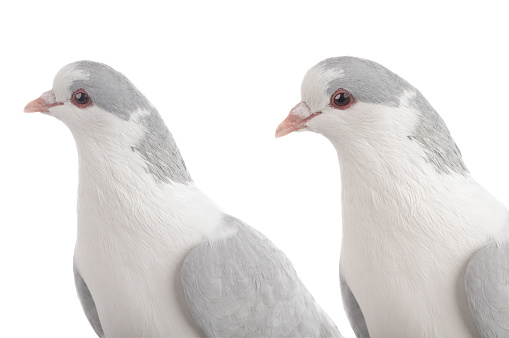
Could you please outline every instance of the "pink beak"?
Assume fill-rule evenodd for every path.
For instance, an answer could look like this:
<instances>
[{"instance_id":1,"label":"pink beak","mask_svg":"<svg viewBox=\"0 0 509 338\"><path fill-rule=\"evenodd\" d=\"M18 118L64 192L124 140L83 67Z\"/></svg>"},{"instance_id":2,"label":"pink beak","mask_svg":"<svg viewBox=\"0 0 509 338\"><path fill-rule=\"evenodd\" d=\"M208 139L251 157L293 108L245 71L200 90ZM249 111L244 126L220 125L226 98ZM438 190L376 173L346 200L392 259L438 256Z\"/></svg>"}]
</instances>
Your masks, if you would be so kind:
<instances>
[{"instance_id":1,"label":"pink beak","mask_svg":"<svg viewBox=\"0 0 509 338\"><path fill-rule=\"evenodd\" d=\"M301 102L292 109L286 119L282 122L278 126L275 133L275 137L278 138L286 135L294 131L296 131L306 127L306 123L314 117L322 113L320 112L312 113L310 108L305 102Z\"/></svg>"},{"instance_id":2,"label":"pink beak","mask_svg":"<svg viewBox=\"0 0 509 338\"><path fill-rule=\"evenodd\" d=\"M24 112L29 113L36 112L49 113L49 109L55 106L59 105L63 105L63 103L57 102L53 91L51 90L44 93L37 99L32 101L25 106Z\"/></svg>"}]
</instances>

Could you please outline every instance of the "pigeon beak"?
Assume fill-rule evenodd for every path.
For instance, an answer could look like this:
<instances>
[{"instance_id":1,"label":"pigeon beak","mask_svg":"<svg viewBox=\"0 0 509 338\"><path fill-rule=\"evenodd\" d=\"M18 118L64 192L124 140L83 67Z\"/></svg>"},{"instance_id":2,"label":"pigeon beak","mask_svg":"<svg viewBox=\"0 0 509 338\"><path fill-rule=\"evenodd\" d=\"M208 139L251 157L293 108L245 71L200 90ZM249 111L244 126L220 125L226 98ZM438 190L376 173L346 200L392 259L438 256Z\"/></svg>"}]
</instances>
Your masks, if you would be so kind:
<instances>
[{"instance_id":1,"label":"pigeon beak","mask_svg":"<svg viewBox=\"0 0 509 338\"><path fill-rule=\"evenodd\" d=\"M302 129L306 127L306 123L314 117L322 113L320 112L312 113L310 108L305 102L301 102L292 109L286 119L282 122L278 126L275 133L275 137L278 138L286 135L294 131Z\"/></svg>"},{"instance_id":2,"label":"pigeon beak","mask_svg":"<svg viewBox=\"0 0 509 338\"><path fill-rule=\"evenodd\" d=\"M49 109L55 106L64 104L60 102L57 102L54 92L51 90L44 93L37 99L32 101L25 106L24 111L26 113L38 112L45 113L49 113Z\"/></svg>"}]
</instances>

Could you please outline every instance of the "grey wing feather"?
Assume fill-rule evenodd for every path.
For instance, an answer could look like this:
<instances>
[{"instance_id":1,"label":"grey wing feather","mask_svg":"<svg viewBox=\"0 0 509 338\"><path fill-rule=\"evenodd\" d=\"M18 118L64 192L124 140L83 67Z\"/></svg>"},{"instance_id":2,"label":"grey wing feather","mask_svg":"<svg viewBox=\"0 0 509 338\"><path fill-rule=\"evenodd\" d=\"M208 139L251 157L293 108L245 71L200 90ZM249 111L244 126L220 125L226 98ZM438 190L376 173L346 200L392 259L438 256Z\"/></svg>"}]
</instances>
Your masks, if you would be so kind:
<instances>
[{"instance_id":1,"label":"grey wing feather","mask_svg":"<svg viewBox=\"0 0 509 338\"><path fill-rule=\"evenodd\" d=\"M335 325L325 312L321 309L298 277L292 265L285 255L272 244L266 237L242 222L230 216L225 216L224 223L234 233L222 239L204 242L192 249L185 259L182 270L182 279L185 295L190 309L195 319L209 337L262 337L276 336L311 337L342 337Z\"/></svg>"},{"instance_id":2,"label":"grey wing feather","mask_svg":"<svg viewBox=\"0 0 509 338\"><path fill-rule=\"evenodd\" d=\"M476 252L468 264L465 276L465 288L470 308L477 327L483 337L509 337L509 240L501 243L494 242L487 245Z\"/></svg>"},{"instance_id":3,"label":"grey wing feather","mask_svg":"<svg viewBox=\"0 0 509 338\"><path fill-rule=\"evenodd\" d=\"M356 299L341 273L340 274L340 278L341 292L343 303L343 305L350 323L354 332L358 338L370 338L369 334L365 320L364 316Z\"/></svg>"},{"instance_id":4,"label":"grey wing feather","mask_svg":"<svg viewBox=\"0 0 509 338\"><path fill-rule=\"evenodd\" d=\"M73 264L74 276L78 297L80 301L85 314L91 325L94 330L99 337L104 337L104 333L100 322L95 303L89 290L85 282L79 272L75 264Z\"/></svg>"}]
</instances>

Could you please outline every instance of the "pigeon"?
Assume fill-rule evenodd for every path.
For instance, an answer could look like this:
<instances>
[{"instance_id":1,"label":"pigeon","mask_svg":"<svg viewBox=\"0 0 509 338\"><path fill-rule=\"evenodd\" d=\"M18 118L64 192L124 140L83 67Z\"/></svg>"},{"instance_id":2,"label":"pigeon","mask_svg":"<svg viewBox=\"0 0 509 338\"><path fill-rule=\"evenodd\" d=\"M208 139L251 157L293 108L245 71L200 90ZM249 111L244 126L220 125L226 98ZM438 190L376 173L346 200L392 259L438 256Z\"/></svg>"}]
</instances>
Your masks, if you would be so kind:
<instances>
[{"instance_id":1,"label":"pigeon","mask_svg":"<svg viewBox=\"0 0 509 338\"><path fill-rule=\"evenodd\" d=\"M509 337L509 211L472 178L443 120L419 91L399 76L373 61L352 57L337 57L323 60L308 71L304 78L301 89L301 102L292 109L286 119L277 127L276 138L297 131L313 131L326 137L336 149L341 171L342 242L340 264L340 283L344 308L357 337Z\"/></svg>"},{"instance_id":2,"label":"pigeon","mask_svg":"<svg viewBox=\"0 0 509 338\"><path fill-rule=\"evenodd\" d=\"M266 237L242 221L226 214L194 184L173 138L158 112L142 93L121 73L106 65L90 61L78 61L63 67L55 77L52 90L46 92L25 107L24 112L39 112L56 117L69 127L75 140L79 157L79 179L77 217L77 238L73 262L76 287L84 311L97 336L108 337L279 336L342 337L332 320L318 305L297 275L288 258Z\"/></svg>"}]
</instances>

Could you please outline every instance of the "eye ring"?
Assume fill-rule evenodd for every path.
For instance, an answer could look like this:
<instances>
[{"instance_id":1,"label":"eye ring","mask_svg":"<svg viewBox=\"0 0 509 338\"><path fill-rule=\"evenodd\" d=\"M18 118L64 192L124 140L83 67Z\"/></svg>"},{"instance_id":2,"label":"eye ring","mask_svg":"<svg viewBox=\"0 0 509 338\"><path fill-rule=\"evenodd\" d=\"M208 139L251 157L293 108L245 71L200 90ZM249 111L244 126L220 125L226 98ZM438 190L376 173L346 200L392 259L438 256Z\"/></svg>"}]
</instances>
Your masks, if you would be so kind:
<instances>
[{"instance_id":1,"label":"eye ring","mask_svg":"<svg viewBox=\"0 0 509 338\"><path fill-rule=\"evenodd\" d=\"M88 93L83 89L78 89L72 94L71 101L73 104L79 108L83 109L91 105L92 105L92 101Z\"/></svg>"},{"instance_id":2,"label":"eye ring","mask_svg":"<svg viewBox=\"0 0 509 338\"><path fill-rule=\"evenodd\" d=\"M351 93L346 90L342 88L339 88L331 97L330 105L331 107L343 110L349 108L355 101L354 97L351 94Z\"/></svg>"}]
</instances>

